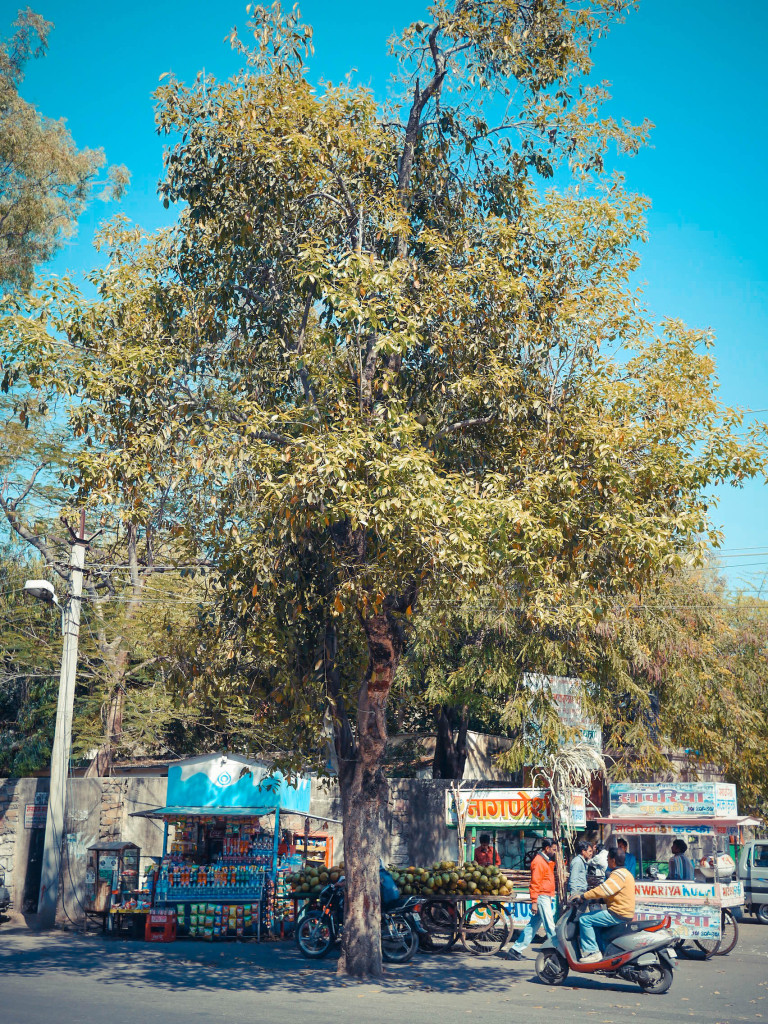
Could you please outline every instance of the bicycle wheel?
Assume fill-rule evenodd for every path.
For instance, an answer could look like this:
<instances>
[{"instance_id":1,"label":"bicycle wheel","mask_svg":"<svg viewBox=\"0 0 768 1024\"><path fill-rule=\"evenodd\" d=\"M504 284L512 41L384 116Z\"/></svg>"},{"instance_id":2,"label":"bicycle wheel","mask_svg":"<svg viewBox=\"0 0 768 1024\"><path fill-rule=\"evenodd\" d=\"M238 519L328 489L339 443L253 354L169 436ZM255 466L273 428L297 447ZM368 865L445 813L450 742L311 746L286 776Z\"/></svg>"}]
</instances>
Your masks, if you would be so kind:
<instances>
[{"instance_id":1,"label":"bicycle wheel","mask_svg":"<svg viewBox=\"0 0 768 1024\"><path fill-rule=\"evenodd\" d=\"M460 933L462 944L465 950L471 954L489 956L500 952L508 940L510 932L508 920L505 913L492 904L480 903L467 910L461 922Z\"/></svg>"},{"instance_id":2,"label":"bicycle wheel","mask_svg":"<svg viewBox=\"0 0 768 1024\"><path fill-rule=\"evenodd\" d=\"M420 915L422 923L428 934L420 937L421 945L426 951L439 952L446 952L454 946L458 938L459 932L459 914L455 903L435 900L427 900L422 906Z\"/></svg>"}]
</instances>

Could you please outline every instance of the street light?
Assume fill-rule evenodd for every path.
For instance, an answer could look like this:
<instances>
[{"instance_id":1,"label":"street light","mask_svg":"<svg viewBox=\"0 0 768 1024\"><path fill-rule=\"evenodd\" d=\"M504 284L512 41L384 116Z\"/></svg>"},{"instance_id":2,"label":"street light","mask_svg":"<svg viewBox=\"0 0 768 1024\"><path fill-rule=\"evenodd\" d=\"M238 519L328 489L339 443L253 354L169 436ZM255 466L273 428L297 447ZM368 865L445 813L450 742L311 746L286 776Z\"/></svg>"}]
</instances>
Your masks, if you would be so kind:
<instances>
[{"instance_id":1,"label":"street light","mask_svg":"<svg viewBox=\"0 0 768 1024\"><path fill-rule=\"evenodd\" d=\"M53 749L51 757L50 786L38 907L38 924L44 928L54 927L55 921L61 861L63 849L66 808L66 786L71 745L71 735L76 675L84 564L87 542L84 536L84 513L81 513L79 535L72 532L72 548L70 564L70 593L62 608L63 645ZM45 580L28 580L24 587L25 593L50 605L60 606L53 585Z\"/></svg>"},{"instance_id":2,"label":"street light","mask_svg":"<svg viewBox=\"0 0 768 1024\"><path fill-rule=\"evenodd\" d=\"M24 585L24 592L29 594L33 597L46 603L61 607L53 586L48 580L27 580Z\"/></svg>"}]
</instances>

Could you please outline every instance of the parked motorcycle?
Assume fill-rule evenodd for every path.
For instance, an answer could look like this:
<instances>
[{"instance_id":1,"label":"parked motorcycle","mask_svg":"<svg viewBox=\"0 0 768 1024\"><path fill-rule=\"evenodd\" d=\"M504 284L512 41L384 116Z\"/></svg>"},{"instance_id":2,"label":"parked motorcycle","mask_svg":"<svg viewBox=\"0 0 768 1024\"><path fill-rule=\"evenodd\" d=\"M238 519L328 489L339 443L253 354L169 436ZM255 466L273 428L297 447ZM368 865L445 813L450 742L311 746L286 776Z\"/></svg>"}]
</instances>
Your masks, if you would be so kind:
<instances>
[{"instance_id":1,"label":"parked motorcycle","mask_svg":"<svg viewBox=\"0 0 768 1024\"><path fill-rule=\"evenodd\" d=\"M578 918L585 904L573 903L566 906L556 924L554 939L546 943L537 957L535 969L540 981L550 985L559 985L564 982L570 970L583 974L615 977L638 984L643 991L652 994L664 994L672 985L675 953L672 947L677 938L669 929L671 922L669 915L650 920L621 923L601 931L606 950L600 962L580 963Z\"/></svg>"},{"instance_id":2,"label":"parked motorcycle","mask_svg":"<svg viewBox=\"0 0 768 1024\"><path fill-rule=\"evenodd\" d=\"M298 917L295 930L296 943L302 954L309 959L324 958L341 938L343 930L344 902L343 876L337 882L326 885L319 894L317 904L306 908ZM424 930L419 918L420 901L418 897L404 897L382 910L381 927L382 956L385 961L393 963L406 963L412 958L419 946L419 936Z\"/></svg>"},{"instance_id":3,"label":"parked motorcycle","mask_svg":"<svg viewBox=\"0 0 768 1024\"><path fill-rule=\"evenodd\" d=\"M2 914L10 907L10 893L5 884L5 871L4 867L0 866L0 914Z\"/></svg>"}]
</instances>

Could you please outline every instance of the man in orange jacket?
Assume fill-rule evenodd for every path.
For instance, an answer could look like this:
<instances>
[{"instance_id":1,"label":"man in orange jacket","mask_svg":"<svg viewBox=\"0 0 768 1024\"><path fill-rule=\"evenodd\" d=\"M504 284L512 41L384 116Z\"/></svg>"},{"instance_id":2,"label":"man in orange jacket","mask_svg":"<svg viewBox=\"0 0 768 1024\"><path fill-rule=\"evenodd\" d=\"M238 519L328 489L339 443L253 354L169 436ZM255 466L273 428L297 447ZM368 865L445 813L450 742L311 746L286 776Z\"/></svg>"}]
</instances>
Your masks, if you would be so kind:
<instances>
[{"instance_id":1,"label":"man in orange jacket","mask_svg":"<svg viewBox=\"0 0 768 1024\"><path fill-rule=\"evenodd\" d=\"M558 843L556 839L545 838L543 849L536 854L531 865L530 893L533 915L520 936L507 953L507 960L522 960L522 951L529 946L542 923L550 939L554 937L555 927L554 915L555 887L555 856Z\"/></svg>"},{"instance_id":2,"label":"man in orange jacket","mask_svg":"<svg viewBox=\"0 0 768 1024\"><path fill-rule=\"evenodd\" d=\"M501 866L501 861L498 853L491 844L491 836L486 833L480 835L479 840L479 846L475 849L474 856L474 861L483 866Z\"/></svg>"}]
</instances>

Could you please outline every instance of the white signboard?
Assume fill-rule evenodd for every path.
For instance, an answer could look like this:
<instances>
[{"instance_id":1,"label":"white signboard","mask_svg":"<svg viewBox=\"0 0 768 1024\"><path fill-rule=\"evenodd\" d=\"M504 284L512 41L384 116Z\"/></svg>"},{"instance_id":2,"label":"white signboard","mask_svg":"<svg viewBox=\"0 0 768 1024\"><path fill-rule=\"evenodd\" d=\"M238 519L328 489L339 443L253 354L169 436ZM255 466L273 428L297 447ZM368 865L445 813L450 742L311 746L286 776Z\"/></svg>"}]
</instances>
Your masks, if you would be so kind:
<instances>
[{"instance_id":1,"label":"white signboard","mask_svg":"<svg viewBox=\"0 0 768 1024\"><path fill-rule=\"evenodd\" d=\"M734 882L717 885L705 882L673 881L664 880L652 881L640 880L635 883L636 902L644 904L658 903L667 905L676 904L707 904L719 907L741 905L744 901L743 882Z\"/></svg>"},{"instance_id":2,"label":"white signboard","mask_svg":"<svg viewBox=\"0 0 768 1024\"><path fill-rule=\"evenodd\" d=\"M569 729L578 730L580 741L594 747L597 751L602 752L602 731L600 725L584 713L582 700L583 682L577 678L562 677L533 673L525 673L524 680L527 688L533 692L546 691L557 710L561 722Z\"/></svg>"}]
</instances>

